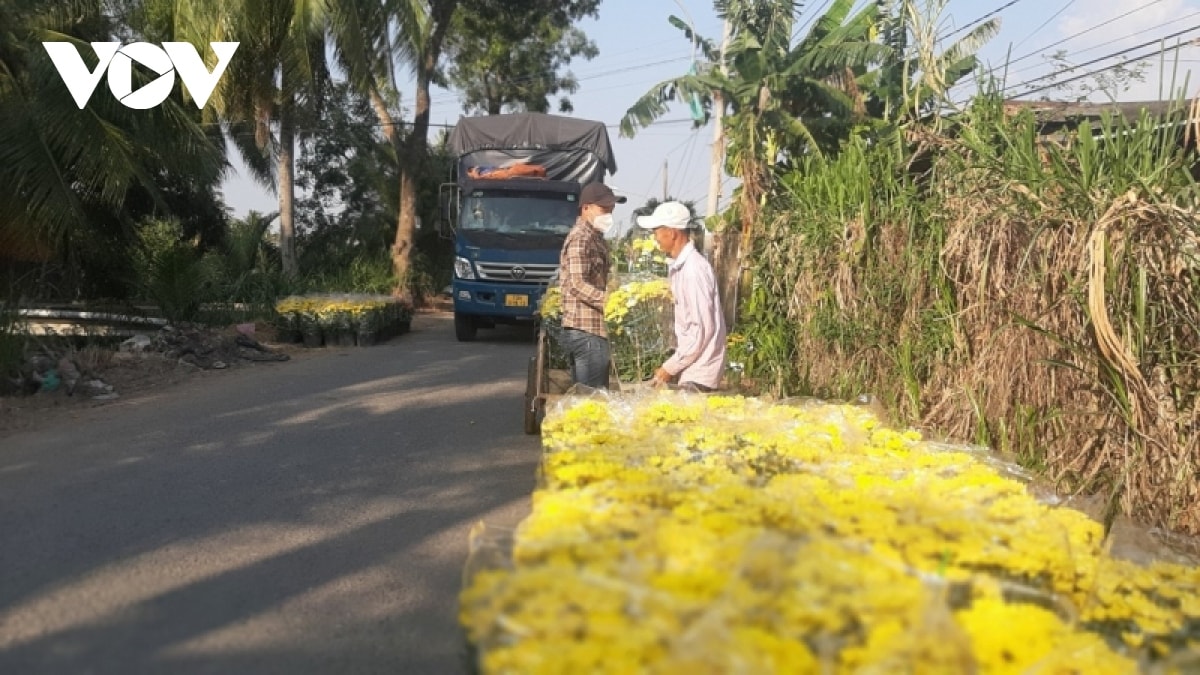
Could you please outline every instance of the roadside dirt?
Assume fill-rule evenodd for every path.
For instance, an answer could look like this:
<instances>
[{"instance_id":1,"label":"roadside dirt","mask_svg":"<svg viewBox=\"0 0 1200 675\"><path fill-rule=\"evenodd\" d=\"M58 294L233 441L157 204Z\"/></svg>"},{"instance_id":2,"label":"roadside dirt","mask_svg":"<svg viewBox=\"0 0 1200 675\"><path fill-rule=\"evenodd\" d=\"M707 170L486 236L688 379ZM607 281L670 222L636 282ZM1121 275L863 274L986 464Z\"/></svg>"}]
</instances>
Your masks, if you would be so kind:
<instances>
[{"instance_id":1,"label":"roadside dirt","mask_svg":"<svg viewBox=\"0 0 1200 675\"><path fill-rule=\"evenodd\" d=\"M13 394L11 382L0 382L0 439L17 432L33 430L42 425L60 422L82 411L146 397L170 387L185 386L188 380L197 377L217 377L228 369L287 367L289 361L317 358L337 352L340 348L306 348L301 345L275 341L275 330L266 322L257 322L248 331L245 323L241 331L235 326L203 331L183 330L165 338L152 332L145 334L156 343L151 349L134 352L120 350L113 346L74 347L51 340L41 344L50 367L61 357L67 355L79 370L79 378L72 394L62 385L51 391L39 390L35 385L32 392ZM439 296L416 310L417 315L440 315L452 310L452 302ZM261 344L265 351L248 348L249 341ZM273 355L284 355L286 360L272 361ZM244 338L240 346L236 341L240 334ZM97 386L88 386L98 379Z\"/></svg>"},{"instance_id":2,"label":"roadside dirt","mask_svg":"<svg viewBox=\"0 0 1200 675\"><path fill-rule=\"evenodd\" d=\"M115 347L88 346L79 348L50 343L44 345L46 359L52 362L66 356L80 372L72 392L62 382L52 390L37 390L32 393L0 395L0 438L19 432L35 430L43 425L61 423L83 411L139 399L171 387L182 386L196 376L219 376L223 371L262 367L286 367L290 361L317 358L332 350L306 349L300 344L282 344L273 340L273 331L265 324L255 324L253 330L242 333L244 343L249 338L267 350L258 353L276 360L253 361L240 358L228 349L240 334L235 327L200 332L196 337L207 343L218 345L215 358L198 358L184 346L159 343L143 351L122 351Z\"/></svg>"}]
</instances>

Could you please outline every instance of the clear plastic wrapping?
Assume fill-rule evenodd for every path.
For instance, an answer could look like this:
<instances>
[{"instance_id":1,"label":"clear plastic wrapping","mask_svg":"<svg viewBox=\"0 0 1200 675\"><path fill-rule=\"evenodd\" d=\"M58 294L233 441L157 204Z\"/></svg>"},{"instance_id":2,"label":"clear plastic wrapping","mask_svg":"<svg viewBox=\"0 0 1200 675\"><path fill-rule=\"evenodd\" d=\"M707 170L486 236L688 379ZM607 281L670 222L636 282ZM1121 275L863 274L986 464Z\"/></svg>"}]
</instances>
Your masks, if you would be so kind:
<instances>
[{"instance_id":1,"label":"clear plastic wrapping","mask_svg":"<svg viewBox=\"0 0 1200 675\"><path fill-rule=\"evenodd\" d=\"M1143 567L1107 556L1102 527L1079 512L1041 502L1026 489L1027 473L976 447L927 442L915 431L886 428L866 407L805 400L781 402L657 391L566 396L553 406L543 424L544 456L531 514L512 532L510 556L469 578L463 594L463 621L484 673L842 673L1097 673L1180 672L1200 642L1200 573L1196 568L1162 564Z\"/></svg>"}]
</instances>

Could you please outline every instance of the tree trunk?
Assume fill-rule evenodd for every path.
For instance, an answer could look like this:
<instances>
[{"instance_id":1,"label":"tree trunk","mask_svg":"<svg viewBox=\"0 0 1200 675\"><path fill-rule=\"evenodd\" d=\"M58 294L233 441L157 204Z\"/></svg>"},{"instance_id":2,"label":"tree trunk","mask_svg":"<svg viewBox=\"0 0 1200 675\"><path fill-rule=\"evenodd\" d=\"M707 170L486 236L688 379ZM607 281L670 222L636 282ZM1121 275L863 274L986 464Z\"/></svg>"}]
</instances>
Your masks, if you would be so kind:
<instances>
[{"instance_id":1,"label":"tree trunk","mask_svg":"<svg viewBox=\"0 0 1200 675\"><path fill-rule=\"evenodd\" d=\"M714 232L707 251L714 267L718 293L727 329L732 332L735 327L739 298L737 292L738 281L740 277L737 251L729 243L737 238L733 234L731 223L726 223L721 232ZM724 124L725 102L723 92L716 88L713 92L713 117L714 129L707 214L713 220L718 215L724 170L726 145ZM727 17L723 22L723 35L719 53L718 68L723 75L728 75L725 56L730 41L732 25Z\"/></svg>"},{"instance_id":2,"label":"tree trunk","mask_svg":"<svg viewBox=\"0 0 1200 675\"><path fill-rule=\"evenodd\" d=\"M280 126L278 167L280 219L280 249L283 271L287 277L295 277L299 274L295 243L294 204L294 119L293 108L294 104L291 93L284 89L280 110L279 122Z\"/></svg>"},{"instance_id":3,"label":"tree trunk","mask_svg":"<svg viewBox=\"0 0 1200 675\"><path fill-rule=\"evenodd\" d=\"M410 280L412 251L415 231L416 210L415 185L413 158L416 153L416 142L410 139L405 145L405 151L401 157L399 215L396 234L391 253L394 272L397 280L393 295L409 300L412 299Z\"/></svg>"},{"instance_id":4,"label":"tree trunk","mask_svg":"<svg viewBox=\"0 0 1200 675\"><path fill-rule=\"evenodd\" d=\"M432 30L416 63L416 91L414 117L411 134L402 145L403 152L398 156L400 179L399 214L396 234L391 253L394 272L398 282L393 295L409 300L412 296L410 282L411 262L417 214L416 191L416 177L427 149L427 137L431 111L429 91L433 75L439 60L444 39L459 0L442 0L431 2L431 14Z\"/></svg>"},{"instance_id":5,"label":"tree trunk","mask_svg":"<svg viewBox=\"0 0 1200 675\"><path fill-rule=\"evenodd\" d=\"M484 78L485 88L487 92L486 103L488 115L497 115L501 114L503 105L503 98L500 92L500 86L494 86L491 80L485 74Z\"/></svg>"},{"instance_id":6,"label":"tree trunk","mask_svg":"<svg viewBox=\"0 0 1200 675\"><path fill-rule=\"evenodd\" d=\"M401 149L399 141L399 131L385 101L377 88L372 87L370 91L370 98L372 106L375 111L380 123L383 135L392 146L398 157Z\"/></svg>"},{"instance_id":7,"label":"tree trunk","mask_svg":"<svg viewBox=\"0 0 1200 675\"><path fill-rule=\"evenodd\" d=\"M740 239L731 225L726 225L725 230L711 235L710 260L713 265L717 284L718 295L727 329L732 332L735 328L739 298L738 290L740 275L738 248Z\"/></svg>"}]
</instances>

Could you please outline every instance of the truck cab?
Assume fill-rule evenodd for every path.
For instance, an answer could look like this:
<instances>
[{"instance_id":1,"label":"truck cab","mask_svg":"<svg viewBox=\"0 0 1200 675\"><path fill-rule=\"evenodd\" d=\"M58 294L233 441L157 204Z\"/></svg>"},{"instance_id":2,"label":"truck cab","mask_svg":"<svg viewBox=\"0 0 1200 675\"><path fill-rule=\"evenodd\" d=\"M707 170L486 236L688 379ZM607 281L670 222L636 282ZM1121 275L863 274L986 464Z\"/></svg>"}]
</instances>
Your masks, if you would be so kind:
<instances>
[{"instance_id":1,"label":"truck cab","mask_svg":"<svg viewBox=\"0 0 1200 675\"><path fill-rule=\"evenodd\" d=\"M453 292L456 338L461 341L473 340L479 328L531 321L543 293L558 271L561 248L579 213L578 201L580 186L575 182L523 179L468 181L464 184L456 229Z\"/></svg>"},{"instance_id":2,"label":"truck cab","mask_svg":"<svg viewBox=\"0 0 1200 675\"><path fill-rule=\"evenodd\" d=\"M603 181L606 175L616 173L616 164L606 126L599 122L542 113L520 113L459 118L447 141L456 159L454 182L444 185L454 194L446 203L455 241L454 275L452 282L456 336L459 341L474 341L479 328L534 321L539 301L558 270L562 244L579 216L579 197L583 185Z\"/></svg>"}]
</instances>

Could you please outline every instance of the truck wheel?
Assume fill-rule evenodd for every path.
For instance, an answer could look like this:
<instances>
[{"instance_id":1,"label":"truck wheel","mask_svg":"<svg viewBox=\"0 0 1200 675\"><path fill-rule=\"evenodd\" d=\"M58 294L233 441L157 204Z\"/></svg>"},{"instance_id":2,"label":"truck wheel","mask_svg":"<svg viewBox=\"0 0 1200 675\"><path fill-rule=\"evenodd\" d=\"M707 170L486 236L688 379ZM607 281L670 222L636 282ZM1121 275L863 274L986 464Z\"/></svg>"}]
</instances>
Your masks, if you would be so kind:
<instances>
[{"instance_id":1,"label":"truck wheel","mask_svg":"<svg viewBox=\"0 0 1200 675\"><path fill-rule=\"evenodd\" d=\"M475 340L477 331L477 326L473 316L456 313L454 318L456 339L461 342L470 342Z\"/></svg>"},{"instance_id":2,"label":"truck wheel","mask_svg":"<svg viewBox=\"0 0 1200 675\"><path fill-rule=\"evenodd\" d=\"M536 357L529 357L527 384L524 401L524 433L530 435L535 435L539 433L543 411L543 402L537 398L537 376Z\"/></svg>"}]
</instances>

